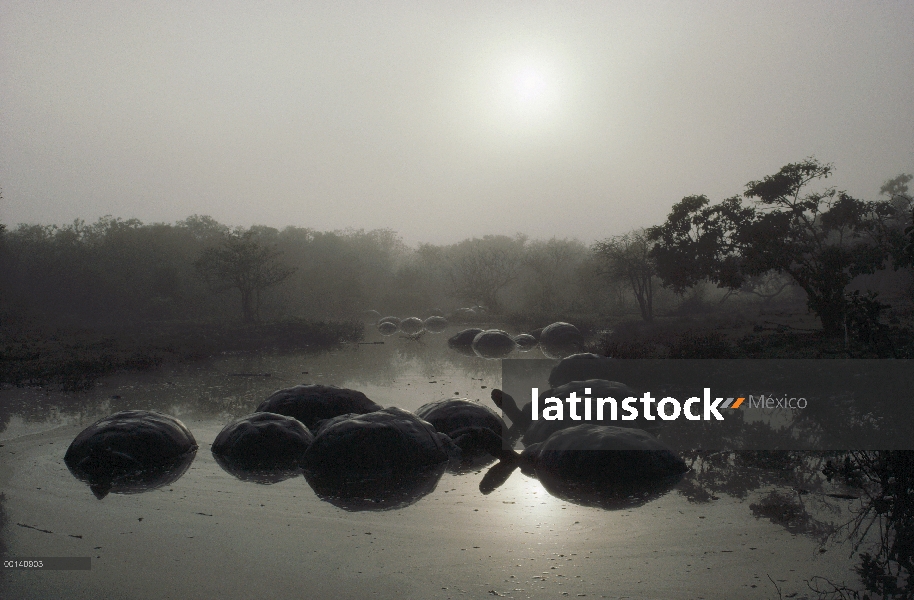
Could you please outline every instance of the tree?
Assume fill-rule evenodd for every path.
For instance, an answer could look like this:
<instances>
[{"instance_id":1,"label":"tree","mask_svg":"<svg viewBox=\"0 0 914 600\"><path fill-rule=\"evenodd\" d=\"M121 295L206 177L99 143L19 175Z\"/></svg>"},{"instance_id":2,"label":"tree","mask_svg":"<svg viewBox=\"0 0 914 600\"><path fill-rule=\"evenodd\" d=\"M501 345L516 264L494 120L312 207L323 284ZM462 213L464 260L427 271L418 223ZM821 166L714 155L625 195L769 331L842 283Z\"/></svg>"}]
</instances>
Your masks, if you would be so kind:
<instances>
[{"instance_id":1,"label":"tree","mask_svg":"<svg viewBox=\"0 0 914 600\"><path fill-rule=\"evenodd\" d=\"M488 235L483 237L466 240L447 248L445 268L452 287L452 294L465 301L482 305L494 313L499 311L498 293L507 285L516 279L523 260L523 251L526 238L520 235L513 238L500 235Z\"/></svg>"},{"instance_id":2,"label":"tree","mask_svg":"<svg viewBox=\"0 0 914 600\"><path fill-rule=\"evenodd\" d=\"M908 184L914 177L910 174L901 174L887 181L880 187L880 195L885 196L892 205L901 213L911 210L914 199L910 193Z\"/></svg>"},{"instance_id":3,"label":"tree","mask_svg":"<svg viewBox=\"0 0 914 600\"><path fill-rule=\"evenodd\" d=\"M845 288L854 277L881 269L897 244L891 222L898 217L896 208L888 201L865 202L831 188L820 191L808 191L808 185L831 175L833 167L808 157L804 162L787 164L778 173L747 184L745 197L754 200L754 206L744 207L739 196L712 207L705 196L690 196L675 205L665 224L649 229L648 236L655 244L652 254L657 259L658 273L665 284L680 290L705 278L728 289L739 289L748 277L759 276L772 271L789 275L807 294L807 306L818 316L826 333L837 334L842 328L846 305Z\"/></svg>"},{"instance_id":4,"label":"tree","mask_svg":"<svg viewBox=\"0 0 914 600\"><path fill-rule=\"evenodd\" d=\"M527 244L524 250L523 262L525 278L525 303L528 309L548 314L563 310L574 304L580 291L578 284L578 269L587 257L587 247L576 239L559 239L554 237L546 241L534 241Z\"/></svg>"},{"instance_id":5,"label":"tree","mask_svg":"<svg viewBox=\"0 0 914 600\"><path fill-rule=\"evenodd\" d=\"M655 260L651 255L652 246L645 230L641 229L596 243L592 249L601 266L600 273L610 279L623 279L627 281L636 297L643 320L650 323L653 318L653 300L654 294L653 279L656 274Z\"/></svg>"},{"instance_id":6,"label":"tree","mask_svg":"<svg viewBox=\"0 0 914 600\"><path fill-rule=\"evenodd\" d=\"M908 215L907 219L900 218L895 220L895 227L890 230L896 247L892 257L896 267L914 265L914 213L912 209L914 205L914 198L909 192L908 184L914 177L909 174L901 174L885 183L880 189L880 194L886 197L899 216Z\"/></svg>"},{"instance_id":7,"label":"tree","mask_svg":"<svg viewBox=\"0 0 914 600\"><path fill-rule=\"evenodd\" d=\"M240 292L243 322L250 323L259 319L262 291L285 281L296 270L276 260L282 254L272 246L264 243L260 238L262 233L253 227L247 230L237 228L223 235L219 245L204 250L194 265L201 274L214 288L219 290L236 289Z\"/></svg>"},{"instance_id":8,"label":"tree","mask_svg":"<svg viewBox=\"0 0 914 600\"><path fill-rule=\"evenodd\" d=\"M229 233L230 229L225 225L218 222L210 216L206 215L198 215L196 214L176 223L177 227L190 233L193 238L199 241L206 241L219 238Z\"/></svg>"},{"instance_id":9,"label":"tree","mask_svg":"<svg viewBox=\"0 0 914 600\"><path fill-rule=\"evenodd\" d=\"M654 243L650 254L655 261L656 271L665 286L680 294L704 280L709 280L729 289L739 289L745 279L739 268L741 250L738 235L753 216L753 209L742 207L740 197L729 198L714 206L709 206L710 201L705 195L685 197L674 206L665 224L647 229L647 240Z\"/></svg>"}]
</instances>

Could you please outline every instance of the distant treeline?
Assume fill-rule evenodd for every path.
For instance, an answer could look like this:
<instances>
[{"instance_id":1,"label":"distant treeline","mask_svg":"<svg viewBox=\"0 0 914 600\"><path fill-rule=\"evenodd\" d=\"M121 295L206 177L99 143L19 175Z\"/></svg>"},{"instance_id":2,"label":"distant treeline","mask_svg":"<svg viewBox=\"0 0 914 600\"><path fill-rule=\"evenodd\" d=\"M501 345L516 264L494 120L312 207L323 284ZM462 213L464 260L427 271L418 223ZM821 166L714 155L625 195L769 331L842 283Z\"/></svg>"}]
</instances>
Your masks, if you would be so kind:
<instances>
[{"instance_id":1,"label":"distant treeline","mask_svg":"<svg viewBox=\"0 0 914 600\"><path fill-rule=\"evenodd\" d=\"M721 301L804 301L828 331L838 332L852 312L880 311L882 306L868 290L881 291L880 299L911 304L910 233L912 199L907 190L911 175L901 175L883 185L879 201L861 201L833 189L817 187L833 167L808 159L748 185L744 193L713 205L705 196L688 196L673 206L666 223L602 240L589 246L571 237L532 241L524 236L489 235L449 245L422 244L410 248L391 229L322 232L300 227L231 227L199 214L173 224L105 217L92 224L0 226L0 307L4 325L27 318L43 323L86 326L185 321L261 321L288 318L349 319L373 308L383 314L425 317L437 308L447 313L461 306L483 305L490 315L543 317L580 316L652 320L655 314L698 310Z\"/></svg>"},{"instance_id":2,"label":"distant treeline","mask_svg":"<svg viewBox=\"0 0 914 600\"><path fill-rule=\"evenodd\" d=\"M266 320L288 317L351 319L372 308L386 314L426 316L434 308L449 311L460 306L485 305L490 312L529 311L536 313L568 312L602 312L627 304L624 289L600 279L599 266L589 248L573 238L533 242L522 237L488 236L447 246L424 244L411 249L391 230L321 232L295 226L279 230L269 227L231 228L205 216L193 216L174 224L145 224L137 220L105 217L93 224L77 221L69 225L20 225L3 233L0 254L3 284L2 303L7 314L27 315L44 322L93 325L158 321ZM250 305L245 309L243 302L246 293Z\"/></svg>"}]
</instances>

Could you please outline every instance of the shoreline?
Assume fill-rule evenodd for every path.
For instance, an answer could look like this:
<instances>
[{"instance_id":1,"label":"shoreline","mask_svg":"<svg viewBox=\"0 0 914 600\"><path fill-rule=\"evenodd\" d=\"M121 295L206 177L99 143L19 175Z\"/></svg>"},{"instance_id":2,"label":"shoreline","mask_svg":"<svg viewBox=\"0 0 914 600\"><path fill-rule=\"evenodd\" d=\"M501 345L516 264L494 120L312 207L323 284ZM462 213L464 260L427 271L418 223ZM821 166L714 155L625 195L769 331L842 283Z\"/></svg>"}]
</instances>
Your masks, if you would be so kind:
<instances>
[{"instance_id":1,"label":"shoreline","mask_svg":"<svg viewBox=\"0 0 914 600\"><path fill-rule=\"evenodd\" d=\"M91 388L99 378L119 372L151 370L168 363L192 362L228 352L293 351L310 350L319 351L337 348L343 344L363 341L364 325L357 321L321 321L301 319L285 319L277 321L248 325L217 323L154 323L141 327L58 329L54 332L35 330L13 334L0 334L0 386L23 387L55 386L63 391L81 391Z\"/></svg>"}]
</instances>

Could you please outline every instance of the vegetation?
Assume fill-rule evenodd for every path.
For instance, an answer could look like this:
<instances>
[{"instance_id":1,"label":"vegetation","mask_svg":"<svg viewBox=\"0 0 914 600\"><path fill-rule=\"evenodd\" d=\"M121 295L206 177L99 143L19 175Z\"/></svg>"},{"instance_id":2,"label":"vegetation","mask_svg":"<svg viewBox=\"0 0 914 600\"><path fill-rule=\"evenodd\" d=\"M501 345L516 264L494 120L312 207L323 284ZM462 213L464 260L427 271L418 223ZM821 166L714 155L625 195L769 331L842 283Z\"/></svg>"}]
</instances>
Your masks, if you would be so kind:
<instances>
[{"instance_id":1,"label":"vegetation","mask_svg":"<svg viewBox=\"0 0 914 600\"><path fill-rule=\"evenodd\" d=\"M821 184L834 169L811 158L747 184L743 193L714 205L705 195L687 196L673 206L664 224L603 239L589 247L574 239L529 240L523 236L484 236L449 245L406 246L392 230L320 232L304 228L230 228L209 217L195 215L172 225L106 217L91 225L79 220L67 226L0 226L0 385L57 385L69 390L87 389L100 376L124 369L146 369L173 360L191 360L227 351L326 349L362 339L363 325L354 318L370 307L388 314L426 316L437 307L449 312L463 305L482 305L498 324L525 330L558 320L574 321L593 341L586 350L618 358L914 358L914 280L914 201L907 187L914 177L904 173L884 183L877 201L865 201ZM819 518L800 494L861 502L853 521L843 526L856 545L878 533L855 567L866 594L816 578L809 585L821 598L912 597L911 574L914 564L914 452L775 453L765 452L718 453L692 455L693 474L679 489L691 502L711 502L722 492L743 498L776 482L782 485L748 506L755 515L821 540L837 534L834 525ZM833 479L855 495L829 493ZM784 494L786 481L798 494Z\"/></svg>"},{"instance_id":2,"label":"vegetation","mask_svg":"<svg viewBox=\"0 0 914 600\"><path fill-rule=\"evenodd\" d=\"M900 233L908 211L887 200L865 202L831 188L820 191L808 191L808 185L831 175L833 166L809 159L799 163L788 164L775 174L747 184L746 198L755 200L755 206L744 206L741 197L732 197L713 207L705 196L690 196L675 205L666 223L650 229L649 238L657 243L653 251L663 283L680 291L705 279L729 289L739 289L749 277L758 277L774 271L788 275L807 295L807 305L820 319L824 331L830 335L840 335L845 322L847 302L845 290L855 277L883 269L892 256L899 256L903 239Z\"/></svg>"},{"instance_id":3,"label":"vegetation","mask_svg":"<svg viewBox=\"0 0 914 600\"><path fill-rule=\"evenodd\" d=\"M262 292L282 282L294 273L295 269L282 264L278 259L281 253L272 246L259 239L257 228L245 229L237 228L222 235L222 240L218 246L206 248L194 264L197 269L215 290L220 291L235 289L240 293L242 320L246 323L252 323L259 319Z\"/></svg>"},{"instance_id":4,"label":"vegetation","mask_svg":"<svg viewBox=\"0 0 914 600\"><path fill-rule=\"evenodd\" d=\"M100 377L122 370L142 370L158 366L167 361L185 361L203 358L224 352L276 350L281 351L326 349L363 339L363 324L355 321L330 322L288 319L258 325L203 323L160 324L156 327L80 330L64 330L44 331L28 328L0 336L0 383L18 386L31 385L54 385L69 391L88 389Z\"/></svg>"},{"instance_id":5,"label":"vegetation","mask_svg":"<svg viewBox=\"0 0 914 600\"><path fill-rule=\"evenodd\" d=\"M821 185L834 169L811 158L749 183L743 193L713 205L705 195L688 196L674 205L664 224L603 239L589 247L574 239L529 240L524 236L489 235L448 245L423 244L411 249L391 230L321 232L306 228L230 227L198 214L173 224L105 217L92 224L78 220L69 225L0 225L0 341L3 382L51 381L77 360L90 360L85 371L106 372L113 368L141 368L172 357L188 357L199 353L189 338L173 343L176 332L202 331L212 342L199 352L235 348L245 331L258 347L273 347L275 340L266 332L277 323L324 323L336 332L326 338L312 328L304 338L329 344L358 337L344 323L370 309L400 316L427 316L437 309L450 313L459 307L481 305L489 320L527 328L558 320L572 321L593 331L612 331L593 347L616 356L911 356L908 328L914 298L911 175L900 175L884 183L877 201L865 201ZM816 328L793 306L803 301L820 323ZM779 312L793 316L772 321L763 315ZM736 325L730 328L713 324L731 317ZM89 355L87 348L109 348Z\"/></svg>"},{"instance_id":6,"label":"vegetation","mask_svg":"<svg viewBox=\"0 0 914 600\"><path fill-rule=\"evenodd\" d=\"M596 243L594 247L594 254L602 267L601 274L611 280L624 280L629 283L638 303L642 318L648 322L653 321L653 302L654 292L653 281L656 274L655 260L651 254L652 245L644 229Z\"/></svg>"}]
</instances>

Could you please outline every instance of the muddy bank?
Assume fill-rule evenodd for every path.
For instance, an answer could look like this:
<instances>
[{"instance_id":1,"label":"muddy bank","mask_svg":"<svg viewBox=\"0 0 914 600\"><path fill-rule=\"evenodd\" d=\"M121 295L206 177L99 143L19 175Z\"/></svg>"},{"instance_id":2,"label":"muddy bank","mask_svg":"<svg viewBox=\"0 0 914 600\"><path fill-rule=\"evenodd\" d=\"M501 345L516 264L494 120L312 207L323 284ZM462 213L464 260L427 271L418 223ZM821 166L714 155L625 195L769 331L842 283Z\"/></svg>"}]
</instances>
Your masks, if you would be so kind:
<instances>
[{"instance_id":1,"label":"muddy bank","mask_svg":"<svg viewBox=\"0 0 914 600\"><path fill-rule=\"evenodd\" d=\"M230 352L326 350L363 339L364 325L356 321L317 321L289 319L280 321L249 325L209 323L155 323L140 327L113 329L26 329L15 331L0 331L0 385L25 386L55 386L67 391L86 390L101 377L120 371L143 371L170 362L186 362Z\"/></svg>"}]
</instances>

